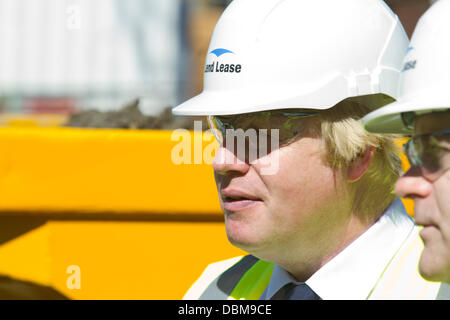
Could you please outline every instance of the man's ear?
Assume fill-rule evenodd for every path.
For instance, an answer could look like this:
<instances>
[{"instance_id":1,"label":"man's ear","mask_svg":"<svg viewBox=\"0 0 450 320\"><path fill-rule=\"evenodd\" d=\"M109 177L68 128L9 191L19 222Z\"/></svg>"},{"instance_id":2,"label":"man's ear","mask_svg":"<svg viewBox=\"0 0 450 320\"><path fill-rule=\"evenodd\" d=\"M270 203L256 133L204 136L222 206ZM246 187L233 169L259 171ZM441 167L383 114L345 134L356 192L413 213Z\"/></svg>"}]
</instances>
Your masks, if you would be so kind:
<instances>
[{"instance_id":1,"label":"man's ear","mask_svg":"<svg viewBox=\"0 0 450 320\"><path fill-rule=\"evenodd\" d=\"M347 177L350 182L354 182L361 178L365 173L368 169L370 165L374 155L375 151L375 147L371 147L366 149L364 153L360 155L354 160L352 162L348 168L347 173Z\"/></svg>"}]
</instances>

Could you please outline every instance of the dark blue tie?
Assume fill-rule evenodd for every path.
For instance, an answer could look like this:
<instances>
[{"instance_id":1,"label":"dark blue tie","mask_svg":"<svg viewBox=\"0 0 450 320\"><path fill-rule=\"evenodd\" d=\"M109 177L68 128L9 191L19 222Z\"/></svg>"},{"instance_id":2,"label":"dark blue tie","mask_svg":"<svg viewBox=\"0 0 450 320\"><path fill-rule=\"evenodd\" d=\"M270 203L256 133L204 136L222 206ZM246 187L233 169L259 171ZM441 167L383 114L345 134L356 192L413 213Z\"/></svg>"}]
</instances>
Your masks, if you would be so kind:
<instances>
[{"instance_id":1,"label":"dark blue tie","mask_svg":"<svg viewBox=\"0 0 450 320\"><path fill-rule=\"evenodd\" d=\"M293 283L288 283L277 292L272 298L272 300L322 300L307 284L303 283L297 285Z\"/></svg>"}]
</instances>

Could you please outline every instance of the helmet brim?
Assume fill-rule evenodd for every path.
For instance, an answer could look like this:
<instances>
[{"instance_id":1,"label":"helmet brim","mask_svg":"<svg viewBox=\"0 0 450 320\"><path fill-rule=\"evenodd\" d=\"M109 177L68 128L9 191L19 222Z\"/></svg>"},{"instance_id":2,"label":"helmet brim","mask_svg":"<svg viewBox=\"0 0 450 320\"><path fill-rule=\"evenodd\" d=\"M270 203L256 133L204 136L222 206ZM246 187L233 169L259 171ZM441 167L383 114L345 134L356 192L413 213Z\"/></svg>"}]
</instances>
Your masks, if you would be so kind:
<instances>
[{"instance_id":1,"label":"helmet brim","mask_svg":"<svg viewBox=\"0 0 450 320\"><path fill-rule=\"evenodd\" d=\"M376 109L392 101L394 94L388 90L383 90L384 92L370 92L360 95L356 94L351 96L346 89L347 83L345 79L339 76L335 76L327 79L320 85L313 85L306 87L281 85L275 88L269 87L265 89L257 88L244 88L241 90L205 90L200 94L175 107L172 111L173 115L193 116L226 115L240 114L278 109L305 109L324 110L332 108L337 104L346 99L353 98L358 99L362 103L371 109ZM391 80L395 79L395 75L390 74Z\"/></svg>"},{"instance_id":2,"label":"helmet brim","mask_svg":"<svg viewBox=\"0 0 450 320\"><path fill-rule=\"evenodd\" d=\"M418 114L422 114L442 111L450 108L450 98L442 98L438 97L434 98L416 97L417 98L403 99L392 103L370 113L363 118L364 127L368 132L384 134L392 134L411 135L413 132L412 128L407 128L402 118L402 113L413 112Z\"/></svg>"},{"instance_id":3,"label":"helmet brim","mask_svg":"<svg viewBox=\"0 0 450 320\"><path fill-rule=\"evenodd\" d=\"M230 92L208 91L203 91L202 93L190 99L171 110L174 115L193 116L222 115L228 115L249 113L277 109L287 109L291 108L314 109L321 110L331 108L333 103L317 105L311 102L306 102L295 105L291 105L282 100L275 97L270 97L266 94L261 92L257 98L248 92Z\"/></svg>"}]
</instances>

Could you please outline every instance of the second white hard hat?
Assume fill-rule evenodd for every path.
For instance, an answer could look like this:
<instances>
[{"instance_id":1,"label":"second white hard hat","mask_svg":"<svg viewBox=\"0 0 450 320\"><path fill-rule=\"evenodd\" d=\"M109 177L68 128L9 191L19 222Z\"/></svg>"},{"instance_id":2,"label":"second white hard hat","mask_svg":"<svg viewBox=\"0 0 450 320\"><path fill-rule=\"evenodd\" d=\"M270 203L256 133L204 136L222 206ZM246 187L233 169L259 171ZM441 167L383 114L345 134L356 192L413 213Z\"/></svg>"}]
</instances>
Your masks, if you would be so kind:
<instances>
[{"instance_id":1,"label":"second white hard hat","mask_svg":"<svg viewBox=\"0 0 450 320\"><path fill-rule=\"evenodd\" d=\"M397 97L399 79L403 58L407 50L409 40L398 18L382 0L234 0L224 12L216 26L207 55L204 73L204 89L201 94L173 109L173 113L179 115L219 115L236 114L276 109L296 108L327 109L350 97L384 94L393 98Z\"/></svg>"},{"instance_id":2,"label":"second white hard hat","mask_svg":"<svg viewBox=\"0 0 450 320\"><path fill-rule=\"evenodd\" d=\"M366 130L377 133L411 134L412 128L408 127L403 120L404 115L410 112L421 114L450 109L450 0L439 0L421 17L413 35L408 53L405 59L401 82L401 95L397 102L390 104L367 115L363 120Z\"/></svg>"}]
</instances>

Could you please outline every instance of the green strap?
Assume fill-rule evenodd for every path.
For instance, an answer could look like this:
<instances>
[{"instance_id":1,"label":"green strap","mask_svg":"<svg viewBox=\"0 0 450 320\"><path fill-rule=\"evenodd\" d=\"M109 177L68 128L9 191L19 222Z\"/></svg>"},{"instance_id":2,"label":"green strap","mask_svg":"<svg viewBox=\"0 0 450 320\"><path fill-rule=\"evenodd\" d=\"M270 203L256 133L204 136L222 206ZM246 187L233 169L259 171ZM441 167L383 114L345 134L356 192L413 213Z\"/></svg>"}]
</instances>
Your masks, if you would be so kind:
<instances>
[{"instance_id":1,"label":"green strap","mask_svg":"<svg viewBox=\"0 0 450 320\"><path fill-rule=\"evenodd\" d=\"M243 299L248 300L258 300L261 296L268 285L269 284L274 265L271 263L262 260L258 260L243 276L234 289L230 295L233 298L237 300Z\"/></svg>"}]
</instances>

